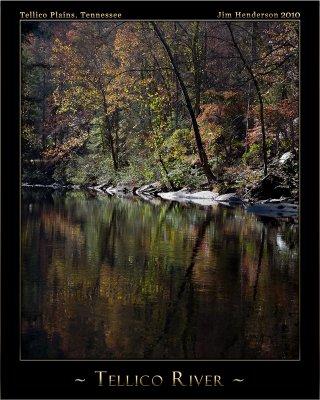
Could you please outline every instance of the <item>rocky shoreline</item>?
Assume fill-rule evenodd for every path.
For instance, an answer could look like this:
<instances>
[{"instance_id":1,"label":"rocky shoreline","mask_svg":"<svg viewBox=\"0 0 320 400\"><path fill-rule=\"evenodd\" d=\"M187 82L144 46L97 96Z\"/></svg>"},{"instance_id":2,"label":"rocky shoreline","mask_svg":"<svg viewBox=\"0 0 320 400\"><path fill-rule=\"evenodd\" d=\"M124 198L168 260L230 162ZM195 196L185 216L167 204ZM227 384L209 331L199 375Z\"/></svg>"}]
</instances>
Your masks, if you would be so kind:
<instances>
[{"instance_id":1,"label":"rocky shoreline","mask_svg":"<svg viewBox=\"0 0 320 400\"><path fill-rule=\"evenodd\" d=\"M244 207L247 212L251 212L261 216L272 217L291 217L296 218L299 214L299 193L297 173L297 166L294 155L287 151L279 160L275 161L269 165L269 174L252 184L247 184L246 182L238 183L241 174L237 174L229 179L211 184L202 185L202 187L194 190L188 187L183 188L177 191L171 191L167 185L159 181L146 184L137 187L130 183L119 184L115 186L109 181L101 182L97 185L61 185L54 183L48 185L40 184L31 184L25 183L21 186L27 187L60 189L69 190L88 190L113 196L138 196L144 200L153 202L157 199L165 201L173 201L183 203L191 203L206 206L212 206L220 204L230 207L235 207L239 206Z\"/></svg>"},{"instance_id":2,"label":"rocky shoreline","mask_svg":"<svg viewBox=\"0 0 320 400\"><path fill-rule=\"evenodd\" d=\"M195 191L188 188L184 188L178 191L168 191L165 185L158 182L143 185L139 187L135 187L131 185L125 185L113 186L108 183L93 186L67 185L60 185L55 183L48 185L22 183L23 187L43 188L77 190L90 190L114 196L122 196L129 195L138 196L147 201L151 201L158 197L165 201L173 201L185 203L187 202L204 206L211 206L221 204L231 207L242 206L248 211L262 216L273 217L297 217L299 212L299 205L296 198L282 196L275 198L271 197L265 198L260 198L265 194L278 193L276 189L272 188L271 182L278 182L272 175L268 175L255 187L249 191L255 195L248 196L249 192L245 193L243 197L235 192L221 194L216 191L206 190Z\"/></svg>"}]
</instances>

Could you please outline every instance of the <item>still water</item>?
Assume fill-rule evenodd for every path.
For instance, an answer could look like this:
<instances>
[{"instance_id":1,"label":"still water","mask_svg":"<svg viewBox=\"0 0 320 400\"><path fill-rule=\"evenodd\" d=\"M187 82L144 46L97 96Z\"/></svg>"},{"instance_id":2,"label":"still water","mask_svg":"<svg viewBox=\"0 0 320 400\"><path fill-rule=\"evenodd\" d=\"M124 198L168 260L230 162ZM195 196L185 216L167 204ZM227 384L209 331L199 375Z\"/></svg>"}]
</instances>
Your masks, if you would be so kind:
<instances>
[{"instance_id":1,"label":"still water","mask_svg":"<svg viewBox=\"0 0 320 400\"><path fill-rule=\"evenodd\" d=\"M25 189L22 198L21 252L22 256L21 275L21 352L24 359L297 359L299 346L299 298L298 225L291 220L262 219L245 211L243 207L232 208L222 205L202 206L157 200L148 203L137 197L117 198L106 195L79 191L62 192L45 189Z\"/></svg>"}]
</instances>

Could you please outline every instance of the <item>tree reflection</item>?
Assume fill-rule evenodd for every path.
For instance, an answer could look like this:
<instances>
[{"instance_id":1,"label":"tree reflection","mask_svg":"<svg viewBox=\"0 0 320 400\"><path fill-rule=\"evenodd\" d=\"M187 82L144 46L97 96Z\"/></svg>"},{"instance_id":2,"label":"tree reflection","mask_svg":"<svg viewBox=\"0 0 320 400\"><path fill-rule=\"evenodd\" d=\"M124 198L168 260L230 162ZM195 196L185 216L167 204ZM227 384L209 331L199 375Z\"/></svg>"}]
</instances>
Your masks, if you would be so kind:
<instances>
[{"instance_id":1,"label":"tree reflection","mask_svg":"<svg viewBox=\"0 0 320 400\"><path fill-rule=\"evenodd\" d=\"M194 289L193 291L192 273L200 247L205 236L206 230L210 222L211 214L211 210L209 207L206 211L206 217L200 226L194 246L192 250L190 263L181 282L177 295L177 297L174 301L169 303L163 330L157 339L154 346L150 347L145 353L145 358L150 358L154 351L154 347L157 347L165 338L169 334L172 323L178 311L181 300L186 290L188 294L187 307L188 310L187 315L187 323L183 333L183 351L185 358L188 358L189 350L189 346L187 346L188 334L192 320L191 316L193 313L194 304L193 299Z\"/></svg>"},{"instance_id":2,"label":"tree reflection","mask_svg":"<svg viewBox=\"0 0 320 400\"><path fill-rule=\"evenodd\" d=\"M245 214L241 207L233 210L225 207L203 207L164 202L153 204L134 198L111 198L103 195L91 196L82 192L53 193L50 200L30 191L24 197L22 222L22 358L112 359L149 358L267 359L296 358L298 354L298 226L284 221L274 224L259 221L255 216Z\"/></svg>"}]
</instances>

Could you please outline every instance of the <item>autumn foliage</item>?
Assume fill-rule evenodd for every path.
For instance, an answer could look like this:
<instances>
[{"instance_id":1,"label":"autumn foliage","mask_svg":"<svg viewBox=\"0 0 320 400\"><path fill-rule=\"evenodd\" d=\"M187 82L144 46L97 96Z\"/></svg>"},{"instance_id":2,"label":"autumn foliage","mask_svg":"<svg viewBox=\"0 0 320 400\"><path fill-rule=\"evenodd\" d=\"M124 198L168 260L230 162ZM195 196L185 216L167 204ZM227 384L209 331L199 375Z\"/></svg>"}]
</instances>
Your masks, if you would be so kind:
<instances>
[{"instance_id":1,"label":"autumn foliage","mask_svg":"<svg viewBox=\"0 0 320 400\"><path fill-rule=\"evenodd\" d=\"M107 180L117 182L124 180L140 183L162 179L177 188L193 179L194 167L198 168L194 185L205 182L189 111L180 85L182 80L191 102L206 156L214 173L236 165L250 167L249 151L256 151L252 168L262 168L262 121L265 131L268 160L289 150L296 151L299 145L299 28L297 22L240 22L227 25L222 22L162 22L158 24L180 77L179 80L167 52L150 22L39 22L22 37L22 152L25 180L32 181L36 175L31 159L50 160L56 164L56 173L47 179L57 179L70 183L74 181L88 183L92 179L97 182ZM67 176L62 175L67 168L70 172Z\"/></svg>"}]
</instances>

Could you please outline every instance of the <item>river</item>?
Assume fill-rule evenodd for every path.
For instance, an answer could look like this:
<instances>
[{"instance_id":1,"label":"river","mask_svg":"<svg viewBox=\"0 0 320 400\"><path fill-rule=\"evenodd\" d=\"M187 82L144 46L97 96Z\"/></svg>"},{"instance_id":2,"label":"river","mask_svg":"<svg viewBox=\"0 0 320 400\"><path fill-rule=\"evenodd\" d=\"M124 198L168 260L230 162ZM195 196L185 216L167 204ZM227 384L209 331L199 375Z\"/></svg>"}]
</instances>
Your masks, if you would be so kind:
<instances>
[{"instance_id":1,"label":"river","mask_svg":"<svg viewBox=\"0 0 320 400\"><path fill-rule=\"evenodd\" d=\"M242 206L233 208L224 205L204 206L164 201L157 197L150 203L137 197L118 198L102 194L79 191L62 191L32 188L23 190L21 220L21 359L189 359L236 360L297 359L299 355L299 225L288 219L262 218L246 212Z\"/></svg>"}]
</instances>

